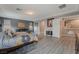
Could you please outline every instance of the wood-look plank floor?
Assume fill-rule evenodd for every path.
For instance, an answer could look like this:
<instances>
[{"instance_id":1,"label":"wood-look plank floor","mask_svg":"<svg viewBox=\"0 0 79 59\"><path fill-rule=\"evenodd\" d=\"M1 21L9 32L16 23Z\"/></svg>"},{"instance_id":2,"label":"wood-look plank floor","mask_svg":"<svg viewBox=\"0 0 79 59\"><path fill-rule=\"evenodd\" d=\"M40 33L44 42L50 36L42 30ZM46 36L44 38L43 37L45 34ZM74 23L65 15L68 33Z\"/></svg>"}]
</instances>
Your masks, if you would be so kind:
<instances>
[{"instance_id":1,"label":"wood-look plank floor","mask_svg":"<svg viewBox=\"0 0 79 59\"><path fill-rule=\"evenodd\" d=\"M63 37L60 39L59 39L52 37L44 37L44 39L41 39L38 43L35 49L27 53L30 54L75 54L75 38L73 37Z\"/></svg>"}]
</instances>

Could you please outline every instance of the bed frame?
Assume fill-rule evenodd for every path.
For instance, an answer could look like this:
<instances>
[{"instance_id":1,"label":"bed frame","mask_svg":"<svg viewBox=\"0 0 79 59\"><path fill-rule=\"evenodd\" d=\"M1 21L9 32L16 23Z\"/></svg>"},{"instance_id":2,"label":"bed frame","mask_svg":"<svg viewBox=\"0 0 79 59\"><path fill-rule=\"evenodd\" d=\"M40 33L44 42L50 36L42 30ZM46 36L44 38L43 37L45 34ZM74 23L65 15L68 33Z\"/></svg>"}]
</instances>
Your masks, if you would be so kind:
<instances>
[{"instance_id":1,"label":"bed frame","mask_svg":"<svg viewBox=\"0 0 79 59\"><path fill-rule=\"evenodd\" d=\"M0 49L0 54L7 54L13 51L17 51L16 50L28 45L38 42L36 41L33 41L29 42L16 46L13 47Z\"/></svg>"}]
</instances>

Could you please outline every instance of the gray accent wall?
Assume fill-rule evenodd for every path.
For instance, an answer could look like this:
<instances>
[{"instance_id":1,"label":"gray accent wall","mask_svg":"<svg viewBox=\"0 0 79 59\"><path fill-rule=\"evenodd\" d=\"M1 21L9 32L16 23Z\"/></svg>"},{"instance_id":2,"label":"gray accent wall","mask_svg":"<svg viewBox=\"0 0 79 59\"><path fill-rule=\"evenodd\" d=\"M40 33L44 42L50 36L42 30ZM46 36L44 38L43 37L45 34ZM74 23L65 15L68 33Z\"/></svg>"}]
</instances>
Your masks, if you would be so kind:
<instances>
[{"instance_id":1,"label":"gray accent wall","mask_svg":"<svg viewBox=\"0 0 79 59\"><path fill-rule=\"evenodd\" d=\"M33 30L31 31L34 31L34 23L32 21L20 20L11 20L11 25L15 30L18 29L17 25L19 21L21 21L26 24L26 29L29 29L29 24L32 23L33 23L32 27L33 25Z\"/></svg>"},{"instance_id":2,"label":"gray accent wall","mask_svg":"<svg viewBox=\"0 0 79 59\"><path fill-rule=\"evenodd\" d=\"M21 21L25 23L27 28L29 25L29 23L33 23L32 27L33 25L33 29L32 32L34 32L34 22L32 21L23 20L15 19L8 18L0 17L1 22L2 21L7 20L11 20L11 25L13 30L14 28L15 32L17 28L18 29L17 25L19 21ZM2 23L4 26L3 22Z\"/></svg>"}]
</instances>

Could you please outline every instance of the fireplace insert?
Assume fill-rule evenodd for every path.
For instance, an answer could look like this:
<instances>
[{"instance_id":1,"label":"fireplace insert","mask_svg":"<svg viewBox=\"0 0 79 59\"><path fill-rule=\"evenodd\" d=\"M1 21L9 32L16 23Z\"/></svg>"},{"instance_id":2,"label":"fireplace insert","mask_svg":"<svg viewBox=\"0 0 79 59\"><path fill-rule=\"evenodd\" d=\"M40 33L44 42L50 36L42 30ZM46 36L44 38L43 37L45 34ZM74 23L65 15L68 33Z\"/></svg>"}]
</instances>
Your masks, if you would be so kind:
<instances>
[{"instance_id":1,"label":"fireplace insert","mask_svg":"<svg viewBox=\"0 0 79 59\"><path fill-rule=\"evenodd\" d=\"M46 31L46 35L51 35L51 37L53 33L52 32L52 31Z\"/></svg>"}]
</instances>

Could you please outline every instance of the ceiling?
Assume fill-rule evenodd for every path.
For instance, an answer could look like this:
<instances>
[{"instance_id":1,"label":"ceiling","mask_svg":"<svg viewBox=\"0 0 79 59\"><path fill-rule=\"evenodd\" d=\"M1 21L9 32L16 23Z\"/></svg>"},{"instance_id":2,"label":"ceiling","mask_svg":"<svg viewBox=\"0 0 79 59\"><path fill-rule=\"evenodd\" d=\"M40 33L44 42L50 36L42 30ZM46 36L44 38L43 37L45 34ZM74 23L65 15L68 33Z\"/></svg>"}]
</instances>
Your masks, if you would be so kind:
<instances>
[{"instance_id":1,"label":"ceiling","mask_svg":"<svg viewBox=\"0 0 79 59\"><path fill-rule=\"evenodd\" d=\"M44 19L51 17L62 15L71 13L76 12L79 10L79 5L77 4L66 4L66 7L61 9L58 7L62 5L63 4L0 4L0 16L3 17L13 18L26 20L33 21ZM32 14L27 14L29 12Z\"/></svg>"}]
</instances>

